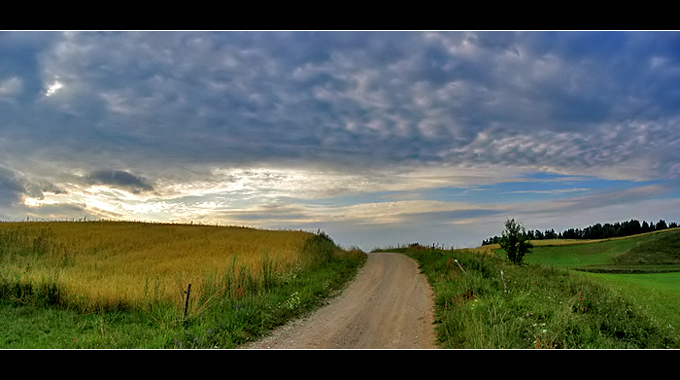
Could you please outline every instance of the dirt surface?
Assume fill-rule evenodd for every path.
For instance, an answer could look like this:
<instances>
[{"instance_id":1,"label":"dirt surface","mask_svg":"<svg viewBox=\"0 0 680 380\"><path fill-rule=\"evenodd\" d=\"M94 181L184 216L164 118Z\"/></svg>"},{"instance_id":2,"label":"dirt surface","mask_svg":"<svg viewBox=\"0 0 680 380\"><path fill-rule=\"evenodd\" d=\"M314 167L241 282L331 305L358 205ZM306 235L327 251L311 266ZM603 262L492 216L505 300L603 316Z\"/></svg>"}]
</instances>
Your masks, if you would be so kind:
<instances>
[{"instance_id":1,"label":"dirt surface","mask_svg":"<svg viewBox=\"0 0 680 380\"><path fill-rule=\"evenodd\" d=\"M344 291L327 305L308 317L290 322L259 341L242 347L248 349L434 349L433 302L431 290L425 277L419 270L414 260L401 253L368 253L368 260L355 279Z\"/></svg>"}]
</instances>

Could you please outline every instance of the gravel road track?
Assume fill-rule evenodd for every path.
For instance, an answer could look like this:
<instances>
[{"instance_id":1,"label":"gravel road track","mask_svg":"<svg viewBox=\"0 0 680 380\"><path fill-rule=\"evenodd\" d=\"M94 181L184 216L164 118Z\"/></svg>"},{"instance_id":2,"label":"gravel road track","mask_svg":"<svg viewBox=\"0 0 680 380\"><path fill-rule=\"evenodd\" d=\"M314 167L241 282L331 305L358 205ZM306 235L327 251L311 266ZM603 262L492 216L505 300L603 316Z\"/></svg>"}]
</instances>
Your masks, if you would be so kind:
<instances>
[{"instance_id":1,"label":"gravel road track","mask_svg":"<svg viewBox=\"0 0 680 380\"><path fill-rule=\"evenodd\" d=\"M433 300L431 290L425 277L419 270L416 262L407 256L397 253L376 252L368 254L368 259L353 282L327 305L305 318L295 320L277 329L261 340L241 347L247 349L433 349L435 336L433 322Z\"/></svg>"}]
</instances>

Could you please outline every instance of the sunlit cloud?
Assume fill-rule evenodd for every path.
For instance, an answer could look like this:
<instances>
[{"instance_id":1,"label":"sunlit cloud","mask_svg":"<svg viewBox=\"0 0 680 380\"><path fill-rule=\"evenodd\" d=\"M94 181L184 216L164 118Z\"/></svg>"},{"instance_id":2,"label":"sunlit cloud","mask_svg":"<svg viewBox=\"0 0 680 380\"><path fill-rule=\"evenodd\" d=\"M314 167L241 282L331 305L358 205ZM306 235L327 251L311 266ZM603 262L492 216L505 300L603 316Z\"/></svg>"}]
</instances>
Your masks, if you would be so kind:
<instances>
[{"instance_id":1,"label":"sunlit cloud","mask_svg":"<svg viewBox=\"0 0 680 380\"><path fill-rule=\"evenodd\" d=\"M49 199L49 200L37 198L30 197L26 196L23 200L23 204L29 207L35 207L33 208L41 207L47 205L53 205L61 203L57 200L55 200Z\"/></svg>"},{"instance_id":2,"label":"sunlit cloud","mask_svg":"<svg viewBox=\"0 0 680 380\"><path fill-rule=\"evenodd\" d=\"M48 85L45 94L45 96L51 96L64 87L62 83L57 80L55 80L55 81Z\"/></svg>"}]
</instances>

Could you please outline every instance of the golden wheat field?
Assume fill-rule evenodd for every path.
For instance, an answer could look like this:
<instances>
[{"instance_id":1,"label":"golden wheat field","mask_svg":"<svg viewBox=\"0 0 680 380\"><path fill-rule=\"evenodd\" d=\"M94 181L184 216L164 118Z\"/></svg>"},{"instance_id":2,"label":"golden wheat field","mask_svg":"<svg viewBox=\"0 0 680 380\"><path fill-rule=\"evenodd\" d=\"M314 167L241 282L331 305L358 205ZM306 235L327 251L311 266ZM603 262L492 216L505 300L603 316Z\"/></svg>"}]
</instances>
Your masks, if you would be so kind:
<instances>
[{"instance_id":1,"label":"golden wheat field","mask_svg":"<svg viewBox=\"0 0 680 380\"><path fill-rule=\"evenodd\" d=\"M181 304L187 284L192 284L191 295L199 297L205 288L227 275L247 274L256 278L267 265L276 271L283 272L304 263L303 248L311 232L260 230L250 228L195 225L155 224L128 222L24 222L18 223L0 223L0 279L36 284L47 281L56 283L60 290L69 297L70 302L87 307L104 307L122 304L142 307L150 302L165 301Z\"/></svg>"}]
</instances>

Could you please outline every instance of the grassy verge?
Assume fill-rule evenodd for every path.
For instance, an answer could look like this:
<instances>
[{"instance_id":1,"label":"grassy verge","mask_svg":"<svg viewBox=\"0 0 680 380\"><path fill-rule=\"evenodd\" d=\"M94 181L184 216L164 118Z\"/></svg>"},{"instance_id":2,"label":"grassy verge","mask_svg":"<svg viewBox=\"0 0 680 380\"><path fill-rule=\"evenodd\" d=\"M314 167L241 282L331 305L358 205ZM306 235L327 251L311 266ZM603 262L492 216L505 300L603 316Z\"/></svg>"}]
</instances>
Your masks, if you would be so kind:
<instances>
[{"instance_id":1,"label":"grassy verge","mask_svg":"<svg viewBox=\"0 0 680 380\"><path fill-rule=\"evenodd\" d=\"M601 284L581 273L544 265L532 264L518 266L510 264L507 259L490 251L421 249L411 248L396 249L416 259L429 280L434 292L438 343L441 348L568 348L680 348L677 336L672 331L656 321L642 308L631 302L628 297L612 288Z\"/></svg>"},{"instance_id":2,"label":"grassy verge","mask_svg":"<svg viewBox=\"0 0 680 380\"><path fill-rule=\"evenodd\" d=\"M77 349L156 348L168 347L178 326L164 326L156 323L145 314L140 312L115 310L83 313L73 310L0 300L0 349Z\"/></svg>"},{"instance_id":3,"label":"grassy verge","mask_svg":"<svg viewBox=\"0 0 680 380\"><path fill-rule=\"evenodd\" d=\"M181 228L177 226L148 226L116 224L103 235L97 232L103 225L81 223L77 225L53 225L47 230L30 226L5 226L0 244L0 260L3 265L0 272L0 348L232 348L258 337L269 329L314 309L344 286L354 275L365 259L364 252L340 250L326 234L306 234L300 242L299 233L282 233L266 231ZM269 248L282 248L287 255L249 254L244 261L232 254L216 259L220 251L232 251L236 237L241 237L240 246L251 248L269 238ZM116 273L116 263L125 275L115 278L99 277L100 283L89 286L105 288L107 284L119 284L113 292L78 292L98 274ZM187 280L177 281L174 276L190 276L193 286L185 319L181 291ZM70 257L67 265L59 265L61 257ZM124 240L131 232L136 232L136 239ZM175 280L175 293L166 291ZM191 250L181 255L180 246L185 246ZM164 249L173 254L158 258ZM175 244L176 250L168 250L168 244ZM188 265L190 270L182 272Z\"/></svg>"},{"instance_id":4,"label":"grassy verge","mask_svg":"<svg viewBox=\"0 0 680 380\"><path fill-rule=\"evenodd\" d=\"M306 314L322 305L326 299L336 294L355 276L358 269L365 261L365 255L361 253L336 253L332 257L310 269L272 280L268 287L263 285L261 289L246 296L238 297L226 297L215 300L208 311L188 319L180 333L174 337L171 346L182 348L233 348L258 339L266 332L292 319Z\"/></svg>"}]
</instances>

